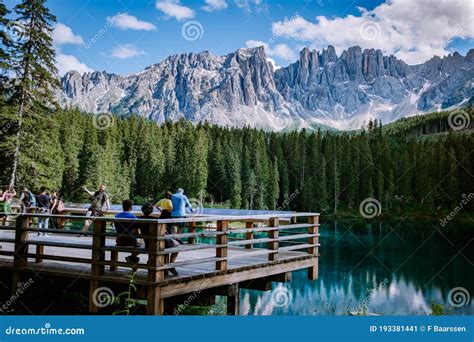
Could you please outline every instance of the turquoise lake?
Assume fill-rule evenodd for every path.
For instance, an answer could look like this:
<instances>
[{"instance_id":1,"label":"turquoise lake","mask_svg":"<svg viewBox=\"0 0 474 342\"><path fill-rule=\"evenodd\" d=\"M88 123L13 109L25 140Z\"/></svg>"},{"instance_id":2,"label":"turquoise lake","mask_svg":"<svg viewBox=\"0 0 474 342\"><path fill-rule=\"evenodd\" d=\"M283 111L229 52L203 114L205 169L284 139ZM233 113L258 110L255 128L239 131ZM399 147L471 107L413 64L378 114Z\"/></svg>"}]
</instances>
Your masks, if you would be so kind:
<instances>
[{"instance_id":1,"label":"turquoise lake","mask_svg":"<svg viewBox=\"0 0 474 342\"><path fill-rule=\"evenodd\" d=\"M305 271L294 272L292 283L273 283L273 290L264 292L243 289L241 293L241 315L345 315L356 312L384 315L427 315L432 313L432 304L442 308L449 314L474 314L474 306L472 299L474 292L474 238L473 225L462 225L452 224L443 228L430 223L417 223L405 220L391 222L327 221L321 225L319 272L319 279L315 281L308 280Z\"/></svg>"}]
</instances>

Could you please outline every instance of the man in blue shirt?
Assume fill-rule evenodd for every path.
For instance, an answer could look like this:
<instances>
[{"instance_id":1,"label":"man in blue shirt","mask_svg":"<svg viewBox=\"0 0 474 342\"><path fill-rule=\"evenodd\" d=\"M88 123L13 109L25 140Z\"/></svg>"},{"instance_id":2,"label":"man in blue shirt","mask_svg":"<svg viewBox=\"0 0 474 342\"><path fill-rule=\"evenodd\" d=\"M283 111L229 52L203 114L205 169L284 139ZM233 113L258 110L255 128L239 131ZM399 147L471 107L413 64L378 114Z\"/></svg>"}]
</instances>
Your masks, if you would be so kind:
<instances>
[{"instance_id":1,"label":"man in blue shirt","mask_svg":"<svg viewBox=\"0 0 474 342\"><path fill-rule=\"evenodd\" d=\"M192 214L193 213L193 209L191 204L188 198L184 193L183 189L179 188L176 193L171 196L171 199L173 208L171 214L171 218L182 218L186 217L186 208L188 208ZM176 226L172 228L175 234L178 230L178 233L182 233L184 228L184 223L180 223Z\"/></svg>"},{"instance_id":2,"label":"man in blue shirt","mask_svg":"<svg viewBox=\"0 0 474 342\"><path fill-rule=\"evenodd\" d=\"M171 199L173 207L171 215L172 218L177 218L186 217L186 208L189 208L190 212L193 213L193 209L190 202L189 201L188 197L184 194L184 190L180 188L179 188L176 193L171 196Z\"/></svg>"},{"instance_id":3,"label":"man in blue shirt","mask_svg":"<svg viewBox=\"0 0 474 342\"><path fill-rule=\"evenodd\" d=\"M117 233L119 234L116 239L116 245L119 246L134 247L138 247L137 241L134 235L136 228L134 222L126 222L116 221L114 224ZM122 202L123 211L117 214L116 214L115 218L135 220L137 217L131 213L133 206L133 200L127 199ZM127 262L132 263L138 263L139 261L138 253L131 253L131 255L125 258Z\"/></svg>"}]
</instances>

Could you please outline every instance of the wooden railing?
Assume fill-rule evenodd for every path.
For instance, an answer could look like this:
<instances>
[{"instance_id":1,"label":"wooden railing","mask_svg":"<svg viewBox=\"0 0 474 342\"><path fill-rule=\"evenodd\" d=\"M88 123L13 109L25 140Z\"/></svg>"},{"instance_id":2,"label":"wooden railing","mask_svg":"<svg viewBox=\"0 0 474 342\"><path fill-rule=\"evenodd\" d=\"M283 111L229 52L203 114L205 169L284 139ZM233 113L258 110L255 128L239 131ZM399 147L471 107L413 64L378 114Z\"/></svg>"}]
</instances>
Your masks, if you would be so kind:
<instances>
[{"instance_id":1,"label":"wooden railing","mask_svg":"<svg viewBox=\"0 0 474 342\"><path fill-rule=\"evenodd\" d=\"M235 258L243 257L240 253L229 253L229 251L245 251L245 257L265 256L261 262L271 264L279 261L282 252L297 251L301 253L285 253L284 260L318 255L319 239L319 214L311 213L294 213L290 219L287 214L279 216L277 211L274 215L193 217L174 219L122 219L111 217L97 217L93 219L92 239L54 239L31 237L31 232L45 232L65 236L78 234L78 230L38 229L37 220L47 218L85 221L87 217L67 215L49 215L34 213L25 213L15 218L15 225L1 225L0 231L14 231L14 238L0 235L0 243L14 244L13 251L6 248L0 249L0 256L12 257L14 269L13 288L20 280L20 271L28 268L31 262L39 263L45 260L51 260L68 263L90 264L91 294L99 287L99 282L111 276L119 267L137 270L145 270L147 277L136 282L156 288L165 279L168 269L207 263L216 263L213 269L204 270L203 274L224 273L231 268L239 268L229 263ZM148 240L148 247L121 247L116 245L113 239L117 235L108 224L118 223L149 224L149 235L138 237ZM192 252L213 249L216 253L193 253L190 259L169 263L168 256L172 253ZM119 260L118 253L139 253L143 262L133 264ZM156 312L160 297L158 293L149 297L148 312ZM166 238L182 239L188 242L177 247L165 248ZM184 225L187 229L173 234L166 234L166 226L174 224ZM47 254L44 247L61 247L64 253L56 254ZM317 264L308 268L308 278L317 279ZM97 307L91 302L90 311L97 311ZM112 277L114 281L121 282L120 277ZM106 266L113 272L106 274ZM35 246L34 253L28 246Z\"/></svg>"}]
</instances>

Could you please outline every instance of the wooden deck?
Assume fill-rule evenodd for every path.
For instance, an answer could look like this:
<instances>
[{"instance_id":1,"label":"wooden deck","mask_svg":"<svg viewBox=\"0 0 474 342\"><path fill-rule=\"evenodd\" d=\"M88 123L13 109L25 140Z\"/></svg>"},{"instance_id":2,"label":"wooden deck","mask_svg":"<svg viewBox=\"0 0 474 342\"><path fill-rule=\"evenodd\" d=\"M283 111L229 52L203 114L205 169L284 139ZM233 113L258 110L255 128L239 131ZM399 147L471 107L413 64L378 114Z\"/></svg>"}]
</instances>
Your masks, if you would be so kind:
<instances>
[{"instance_id":1,"label":"wooden deck","mask_svg":"<svg viewBox=\"0 0 474 342\"><path fill-rule=\"evenodd\" d=\"M0 270L12 272L12 292L16 291L18 282L32 274L48 277L55 277L86 280L90 283L89 309L91 313L100 311L93 298L97 289L105 286L112 289L119 284L129 284L129 276L133 268L135 284L142 289L143 297L147 302L147 314L161 315L164 311L164 300L198 292L221 294L227 295L232 308L229 312L238 313L238 287L249 287L251 282L266 283L280 279L289 280L289 272L301 269L308 269L308 278L317 279L318 246L318 214L296 214L287 224L281 224L276 215L237 217L233 216L199 217L170 220L148 220L151 226L149 236L144 236L149 242L149 248L116 247L114 235L106 225L120 220L112 218L95 219L93 237L76 237L74 231L50 231L49 236L38 236L36 220L41 214L25 214L17 218L15 227L3 225L0 231L0 242L3 247L0 251ZM181 222L187 226L186 230L172 236L188 242L176 248L165 249L166 225ZM130 264L124 259L131 251L139 253L140 260L139 264ZM179 252L177 260L169 264L167 257L172 252ZM169 276L166 271L175 267L179 274L175 276ZM307 222L295 223L297 217L305 218ZM62 216L70 219L83 220L83 217ZM201 243L195 243L201 237Z\"/></svg>"}]
</instances>

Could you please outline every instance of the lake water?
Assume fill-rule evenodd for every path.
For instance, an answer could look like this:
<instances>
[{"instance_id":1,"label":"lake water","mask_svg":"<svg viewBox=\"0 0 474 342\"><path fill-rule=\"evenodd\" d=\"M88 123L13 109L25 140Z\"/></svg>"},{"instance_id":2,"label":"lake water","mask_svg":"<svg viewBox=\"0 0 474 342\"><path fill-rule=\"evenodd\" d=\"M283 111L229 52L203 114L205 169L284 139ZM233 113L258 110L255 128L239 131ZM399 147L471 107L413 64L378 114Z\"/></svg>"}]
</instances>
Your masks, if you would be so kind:
<instances>
[{"instance_id":1,"label":"lake water","mask_svg":"<svg viewBox=\"0 0 474 342\"><path fill-rule=\"evenodd\" d=\"M432 304L441 305L448 314L474 314L474 305L471 299L474 295L474 232L473 225L452 225L441 228L428 223L415 223L407 220L397 222L371 223L356 221L327 222L321 226L319 270L319 279L315 281L308 280L305 271L293 272L293 282L282 284L273 282L273 290L265 292L250 290L241 290L241 315L344 315L350 312L356 312L390 315L427 315L432 313Z\"/></svg>"}]
</instances>

